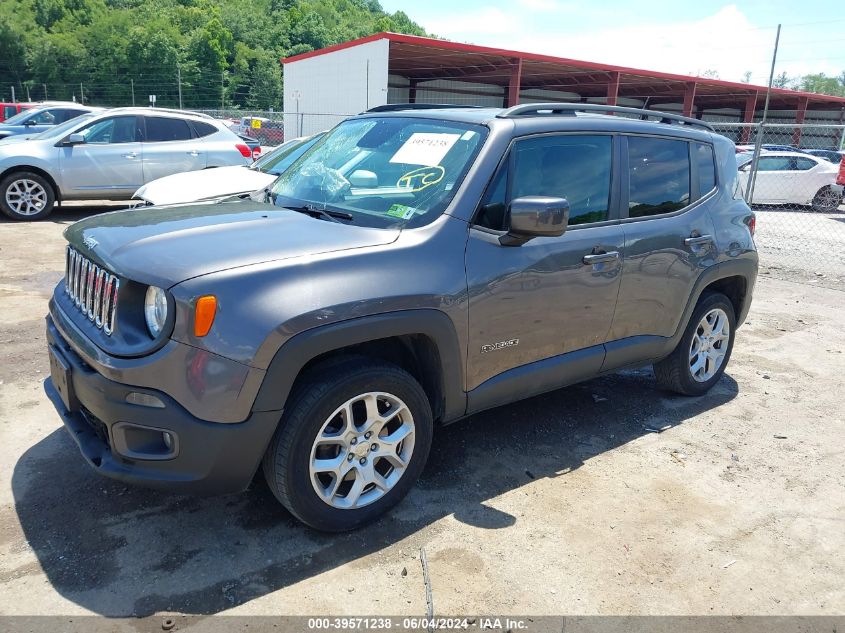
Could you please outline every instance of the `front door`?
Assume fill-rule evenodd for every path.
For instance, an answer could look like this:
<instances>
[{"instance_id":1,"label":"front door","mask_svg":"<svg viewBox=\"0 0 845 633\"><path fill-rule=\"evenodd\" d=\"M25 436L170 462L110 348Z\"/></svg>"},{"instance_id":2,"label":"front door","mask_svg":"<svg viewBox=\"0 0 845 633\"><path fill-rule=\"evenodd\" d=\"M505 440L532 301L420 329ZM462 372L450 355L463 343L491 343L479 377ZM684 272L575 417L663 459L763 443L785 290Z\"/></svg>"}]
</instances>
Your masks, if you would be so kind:
<instances>
[{"instance_id":1,"label":"front door","mask_svg":"<svg viewBox=\"0 0 845 633\"><path fill-rule=\"evenodd\" d=\"M99 198L129 198L142 185L142 148L138 138L137 116L116 116L98 120L77 131L85 137L85 143L58 146L63 196L69 198L83 199L88 196Z\"/></svg>"},{"instance_id":2,"label":"front door","mask_svg":"<svg viewBox=\"0 0 845 633\"><path fill-rule=\"evenodd\" d=\"M588 134L561 134L529 137L513 142L506 164L501 167L485 195L469 235L466 258L469 298L469 346L467 362L467 390L471 392L487 381L519 367L516 373L543 372L544 367L530 364L586 349L579 357L595 372L602 365L604 341L612 322L619 285L623 253L623 232L616 219L618 203L611 170L615 139L612 135ZM570 220L566 232L560 237L535 238L520 246L502 246L498 240L508 227L507 209L512 199L533 195L563 197L570 203ZM494 404L487 400L475 407L470 393L470 410ZM537 383L535 392L546 390Z\"/></svg>"}]
</instances>

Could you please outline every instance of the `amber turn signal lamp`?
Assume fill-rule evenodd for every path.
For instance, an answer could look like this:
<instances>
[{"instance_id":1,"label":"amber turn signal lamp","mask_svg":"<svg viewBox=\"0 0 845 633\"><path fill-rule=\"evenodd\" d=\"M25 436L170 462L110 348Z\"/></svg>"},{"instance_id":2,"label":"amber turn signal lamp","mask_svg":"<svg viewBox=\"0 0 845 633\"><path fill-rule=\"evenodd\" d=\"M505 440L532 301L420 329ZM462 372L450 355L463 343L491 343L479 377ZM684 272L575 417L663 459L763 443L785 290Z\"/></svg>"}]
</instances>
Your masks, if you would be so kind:
<instances>
[{"instance_id":1,"label":"amber turn signal lamp","mask_svg":"<svg viewBox=\"0 0 845 633\"><path fill-rule=\"evenodd\" d=\"M216 314L217 304L216 296L210 295L206 295L198 298L195 305L194 326L194 336L201 337L207 335L211 328Z\"/></svg>"}]
</instances>

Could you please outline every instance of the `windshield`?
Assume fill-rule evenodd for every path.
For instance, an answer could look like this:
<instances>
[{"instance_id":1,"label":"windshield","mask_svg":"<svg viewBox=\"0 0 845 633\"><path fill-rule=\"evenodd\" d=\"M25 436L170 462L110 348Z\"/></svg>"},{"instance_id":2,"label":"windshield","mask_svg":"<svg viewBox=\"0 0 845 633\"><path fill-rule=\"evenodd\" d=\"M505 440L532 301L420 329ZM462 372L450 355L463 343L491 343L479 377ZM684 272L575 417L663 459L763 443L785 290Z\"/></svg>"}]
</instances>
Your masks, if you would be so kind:
<instances>
[{"instance_id":1,"label":"windshield","mask_svg":"<svg viewBox=\"0 0 845 633\"><path fill-rule=\"evenodd\" d=\"M473 124L416 118L393 117L373 118L347 120L337 126L278 178L271 190L274 203L281 206L306 207L348 213L355 224L378 227L421 226L430 222L444 211L479 151L487 132L485 127Z\"/></svg>"},{"instance_id":2,"label":"windshield","mask_svg":"<svg viewBox=\"0 0 845 633\"><path fill-rule=\"evenodd\" d=\"M2 123L5 125L18 125L22 123L35 113L38 111L31 109L26 109L7 119Z\"/></svg>"},{"instance_id":3,"label":"windshield","mask_svg":"<svg viewBox=\"0 0 845 633\"><path fill-rule=\"evenodd\" d=\"M259 159L253 164L253 168L259 171L273 175L279 175L283 172L317 142L324 135L322 133L309 138L295 139L287 142Z\"/></svg>"},{"instance_id":4,"label":"windshield","mask_svg":"<svg viewBox=\"0 0 845 633\"><path fill-rule=\"evenodd\" d=\"M93 114L84 114L71 119L60 124L52 127L32 137L34 139L43 139L57 137L64 135L65 133L93 117Z\"/></svg>"}]
</instances>

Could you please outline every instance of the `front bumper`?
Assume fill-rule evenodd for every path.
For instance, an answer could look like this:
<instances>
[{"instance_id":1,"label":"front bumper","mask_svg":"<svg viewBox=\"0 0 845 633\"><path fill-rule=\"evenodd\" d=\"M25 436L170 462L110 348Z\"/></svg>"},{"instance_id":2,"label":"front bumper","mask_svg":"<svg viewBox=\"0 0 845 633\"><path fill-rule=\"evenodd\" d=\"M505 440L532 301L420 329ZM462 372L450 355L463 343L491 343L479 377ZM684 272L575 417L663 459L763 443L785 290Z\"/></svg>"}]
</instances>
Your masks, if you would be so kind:
<instances>
[{"instance_id":1,"label":"front bumper","mask_svg":"<svg viewBox=\"0 0 845 633\"><path fill-rule=\"evenodd\" d=\"M279 412L253 412L245 421L238 423L208 422L195 417L170 397L159 391L124 384L105 378L84 361L61 336L49 316L47 322L47 338L51 359L51 377L45 381L45 390L88 463L101 474L121 481L178 491L217 494L243 490L252 480L279 419ZM126 397L132 392L156 398L163 406L152 407L129 403ZM165 432L170 434L170 447L161 441Z\"/></svg>"}]
</instances>

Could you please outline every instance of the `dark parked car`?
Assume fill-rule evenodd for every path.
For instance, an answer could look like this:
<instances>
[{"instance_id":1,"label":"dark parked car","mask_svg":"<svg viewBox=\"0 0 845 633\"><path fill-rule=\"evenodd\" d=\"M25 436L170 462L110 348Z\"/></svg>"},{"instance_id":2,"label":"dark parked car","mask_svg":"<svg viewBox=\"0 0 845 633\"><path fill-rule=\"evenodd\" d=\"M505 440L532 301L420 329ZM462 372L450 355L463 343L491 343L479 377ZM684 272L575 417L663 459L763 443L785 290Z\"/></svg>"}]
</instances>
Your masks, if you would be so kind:
<instances>
[{"instance_id":1,"label":"dark parked car","mask_svg":"<svg viewBox=\"0 0 845 633\"><path fill-rule=\"evenodd\" d=\"M394 106L356 116L336 126L255 199L125 211L85 219L67 228L67 272L50 299L47 333L52 374L45 387L86 459L100 473L120 480L172 489L229 492L245 489L260 468L277 499L303 522L322 530L346 530L373 520L401 500L421 474L437 427L481 411L623 368L653 365L659 387L683 394L701 395L719 381L730 358L736 332L748 313L757 272L753 214L739 195L734 145L701 121L652 111L570 104L534 104L502 110ZM609 112L657 118L659 122L604 115Z\"/></svg>"},{"instance_id":2,"label":"dark parked car","mask_svg":"<svg viewBox=\"0 0 845 633\"><path fill-rule=\"evenodd\" d=\"M845 155L845 151L839 150L811 149L806 149L807 153L817 157L822 158L830 162L839 165Z\"/></svg>"}]
</instances>

